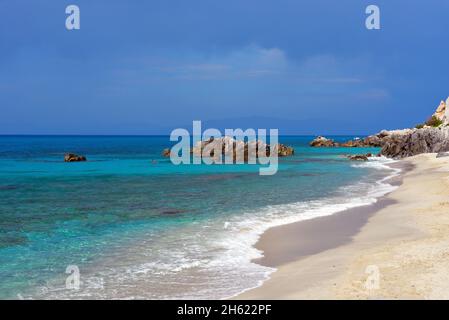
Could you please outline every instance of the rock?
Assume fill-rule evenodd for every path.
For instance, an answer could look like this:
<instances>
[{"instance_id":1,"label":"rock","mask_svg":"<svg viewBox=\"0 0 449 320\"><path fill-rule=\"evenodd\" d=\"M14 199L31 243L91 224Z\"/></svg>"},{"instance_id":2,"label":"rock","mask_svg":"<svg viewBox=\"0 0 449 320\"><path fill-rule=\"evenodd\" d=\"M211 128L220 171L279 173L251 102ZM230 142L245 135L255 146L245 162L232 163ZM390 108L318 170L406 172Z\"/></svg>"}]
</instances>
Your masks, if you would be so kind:
<instances>
[{"instance_id":1,"label":"rock","mask_svg":"<svg viewBox=\"0 0 449 320\"><path fill-rule=\"evenodd\" d=\"M392 158L402 158L424 153L436 153L449 151L449 126L436 128L427 126L420 129L413 129L393 130L389 131L383 130L376 134L360 140L353 140L340 144L336 143L329 139L319 137L310 143L311 146L349 147L381 147L381 155ZM355 160L362 160L360 159L352 159Z\"/></svg>"},{"instance_id":2,"label":"rock","mask_svg":"<svg viewBox=\"0 0 449 320\"><path fill-rule=\"evenodd\" d=\"M322 136L319 136L309 143L310 146L315 147L335 147L339 145L333 140L331 139L328 139Z\"/></svg>"},{"instance_id":3,"label":"rock","mask_svg":"<svg viewBox=\"0 0 449 320\"><path fill-rule=\"evenodd\" d=\"M449 97L447 98L445 103L447 108L446 111L446 118L449 119Z\"/></svg>"},{"instance_id":4,"label":"rock","mask_svg":"<svg viewBox=\"0 0 449 320\"><path fill-rule=\"evenodd\" d=\"M345 142L339 145L341 147L363 147L365 146L363 140L351 140L346 142Z\"/></svg>"},{"instance_id":5,"label":"rock","mask_svg":"<svg viewBox=\"0 0 449 320\"><path fill-rule=\"evenodd\" d=\"M386 133L384 132L383 132L376 135L369 136L363 139L356 139L348 141L339 145L342 147L359 147L363 148L374 147L381 147L382 143L382 136Z\"/></svg>"},{"instance_id":6,"label":"rock","mask_svg":"<svg viewBox=\"0 0 449 320\"><path fill-rule=\"evenodd\" d=\"M84 156L80 156L72 153L68 153L64 155L64 162L76 162L87 161L86 157Z\"/></svg>"},{"instance_id":7,"label":"rock","mask_svg":"<svg viewBox=\"0 0 449 320\"><path fill-rule=\"evenodd\" d=\"M346 142L342 143L335 142L334 140L325 138L326 137L319 136L309 143L310 146L315 147L348 147L346 148L361 147L365 148L368 147L381 147L382 139L379 135L370 136L363 139L359 138L355 138L354 140L350 140Z\"/></svg>"},{"instance_id":8,"label":"rock","mask_svg":"<svg viewBox=\"0 0 449 320\"><path fill-rule=\"evenodd\" d=\"M435 112L432 116L441 121L444 125L449 123L449 112L447 102L449 102L449 97L446 101L446 102L442 100L437 108Z\"/></svg>"},{"instance_id":9,"label":"rock","mask_svg":"<svg viewBox=\"0 0 449 320\"><path fill-rule=\"evenodd\" d=\"M368 161L368 158L372 156L372 154L367 154L365 155L349 155L347 156L349 160L354 161Z\"/></svg>"},{"instance_id":10,"label":"rock","mask_svg":"<svg viewBox=\"0 0 449 320\"><path fill-rule=\"evenodd\" d=\"M449 127L438 128L428 127L427 128L398 130L390 131L388 135L383 138L383 146L381 152L382 155L393 158L402 158L412 156L423 153L436 153L449 151Z\"/></svg>"},{"instance_id":11,"label":"rock","mask_svg":"<svg viewBox=\"0 0 449 320\"><path fill-rule=\"evenodd\" d=\"M318 137L309 144L313 146L350 147L381 147L381 152L378 156L384 156L392 158L402 158L424 153L440 153L440 157L445 152L449 152L449 97L446 102L442 101L435 112L427 123L420 125L413 129L393 130L390 131L384 130L374 135L369 136L363 139L356 139L339 144L329 139L322 137ZM350 160L365 160L365 156L357 156L350 156Z\"/></svg>"},{"instance_id":12,"label":"rock","mask_svg":"<svg viewBox=\"0 0 449 320\"><path fill-rule=\"evenodd\" d=\"M392 130L390 131L384 130L374 135L369 136L363 139L356 139L340 144L320 136L313 140L310 145L316 147L380 147L381 151L377 156L384 156L394 158L402 158L423 153L439 153L449 151L449 96L446 101L441 101L435 112L426 123L417 125L414 129Z\"/></svg>"},{"instance_id":13,"label":"rock","mask_svg":"<svg viewBox=\"0 0 449 320\"><path fill-rule=\"evenodd\" d=\"M294 149L291 147L280 144L278 146L278 156L280 157L284 157L294 155Z\"/></svg>"},{"instance_id":14,"label":"rock","mask_svg":"<svg viewBox=\"0 0 449 320\"><path fill-rule=\"evenodd\" d=\"M364 139L363 138L363 143L364 147L380 147L382 146L382 142L383 136L385 133L386 132L382 132L376 135L369 136Z\"/></svg>"},{"instance_id":15,"label":"rock","mask_svg":"<svg viewBox=\"0 0 449 320\"><path fill-rule=\"evenodd\" d=\"M270 145L258 140L252 140L247 142L227 136L219 138L211 138L207 140L197 142L192 149L190 153L197 157L208 157L221 162L220 158L227 159L233 159L233 162L247 162L251 159L257 159L260 153L270 157ZM277 144L272 148L277 153L279 157L284 157L294 155L294 150L292 147L281 144ZM170 150L165 148L162 155L169 154ZM220 153L216 154L214 153L220 149Z\"/></svg>"},{"instance_id":16,"label":"rock","mask_svg":"<svg viewBox=\"0 0 449 320\"><path fill-rule=\"evenodd\" d=\"M170 157L170 149L167 148L162 151L162 156L165 157Z\"/></svg>"}]
</instances>

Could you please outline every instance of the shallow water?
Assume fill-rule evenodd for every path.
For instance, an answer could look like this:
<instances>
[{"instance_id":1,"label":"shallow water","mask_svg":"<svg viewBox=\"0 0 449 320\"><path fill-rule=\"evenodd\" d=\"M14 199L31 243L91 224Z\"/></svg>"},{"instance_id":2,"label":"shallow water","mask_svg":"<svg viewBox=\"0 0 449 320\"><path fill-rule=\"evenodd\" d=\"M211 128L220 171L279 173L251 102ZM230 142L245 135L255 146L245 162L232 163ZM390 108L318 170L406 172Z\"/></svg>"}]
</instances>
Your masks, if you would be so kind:
<instances>
[{"instance_id":1,"label":"shallow water","mask_svg":"<svg viewBox=\"0 0 449 320\"><path fill-rule=\"evenodd\" d=\"M0 298L225 298L259 285L273 270L250 262L262 254L252 246L260 234L270 226L331 214L353 206L371 203L379 196L393 188L380 180L393 172L382 164L387 160L379 159L365 163L353 163L340 155L348 153L378 152L376 149L311 149L307 144L313 137L296 136L280 137L280 142L295 147L295 156L280 159L279 172L273 176L260 176L255 165L175 165L160 156L161 150L170 145L168 137L120 136L94 137L0 136ZM66 290L66 268L71 265L78 266L81 282L79 290ZM63 163L65 151L86 155L89 161L84 163ZM343 141L352 137L336 137Z\"/></svg>"}]
</instances>

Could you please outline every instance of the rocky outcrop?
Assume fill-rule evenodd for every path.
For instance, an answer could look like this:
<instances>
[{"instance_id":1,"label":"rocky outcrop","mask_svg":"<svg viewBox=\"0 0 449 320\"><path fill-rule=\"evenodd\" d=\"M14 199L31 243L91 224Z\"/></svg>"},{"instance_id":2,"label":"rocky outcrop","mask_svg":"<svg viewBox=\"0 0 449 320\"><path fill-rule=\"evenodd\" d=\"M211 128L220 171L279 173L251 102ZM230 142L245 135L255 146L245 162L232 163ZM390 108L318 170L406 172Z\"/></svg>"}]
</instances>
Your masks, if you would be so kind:
<instances>
[{"instance_id":1,"label":"rocky outcrop","mask_svg":"<svg viewBox=\"0 0 449 320\"><path fill-rule=\"evenodd\" d=\"M322 136L319 136L309 143L310 146L315 147L335 147L339 145L334 141L334 140L326 138Z\"/></svg>"},{"instance_id":2,"label":"rocky outcrop","mask_svg":"<svg viewBox=\"0 0 449 320\"><path fill-rule=\"evenodd\" d=\"M389 131L387 135L383 138L382 143L383 144L381 152L382 155L393 158L402 158L424 153L436 153L449 151L449 127L434 128L428 127L427 128L415 129L409 129Z\"/></svg>"},{"instance_id":3,"label":"rocky outcrop","mask_svg":"<svg viewBox=\"0 0 449 320\"><path fill-rule=\"evenodd\" d=\"M373 135L362 139L358 138L341 143L333 141L335 140L330 139L320 136L316 138L310 142L310 146L315 147L347 147L351 148L356 147L380 147L382 140L378 135Z\"/></svg>"},{"instance_id":4,"label":"rocky outcrop","mask_svg":"<svg viewBox=\"0 0 449 320\"><path fill-rule=\"evenodd\" d=\"M351 140L340 144L339 146L342 147L360 147L364 148L371 147L380 147L381 143L381 139L380 139L376 136L369 136L369 137L362 139Z\"/></svg>"},{"instance_id":5,"label":"rocky outcrop","mask_svg":"<svg viewBox=\"0 0 449 320\"><path fill-rule=\"evenodd\" d=\"M369 157L373 156L370 154L366 154L368 155L349 155L347 156L349 160L354 161L368 161Z\"/></svg>"},{"instance_id":6,"label":"rocky outcrop","mask_svg":"<svg viewBox=\"0 0 449 320\"><path fill-rule=\"evenodd\" d=\"M86 157L84 156L77 155L72 153L68 153L64 155L64 162L78 162L87 161Z\"/></svg>"},{"instance_id":7,"label":"rocky outcrop","mask_svg":"<svg viewBox=\"0 0 449 320\"><path fill-rule=\"evenodd\" d=\"M438 128L428 127L418 129L412 129L394 130L388 131L384 130L377 134L368 137L364 139L356 146L364 146L381 147L380 155L392 158L402 158L412 156L423 153L437 153L449 151L449 127L442 127ZM363 157L357 158L349 157L350 160L365 160ZM343 144L339 144L338 146L347 146L347 142Z\"/></svg>"},{"instance_id":8,"label":"rocky outcrop","mask_svg":"<svg viewBox=\"0 0 449 320\"><path fill-rule=\"evenodd\" d=\"M278 156L281 157L291 156L294 155L294 148L292 147L281 144L279 144L278 147Z\"/></svg>"},{"instance_id":9,"label":"rocky outcrop","mask_svg":"<svg viewBox=\"0 0 449 320\"><path fill-rule=\"evenodd\" d=\"M225 158L231 159L232 158L234 162L238 161L242 161L246 162L250 159L257 159L261 155L270 156L271 151L270 149L270 145L258 140L254 140L246 142L241 140L237 140L231 137L227 137L215 138L211 138L207 140L197 142L192 149L190 153L197 157L209 157L213 159L219 159L221 155ZM277 153L278 157L285 157L294 155L294 148L282 144L273 145L273 151ZM170 157L170 150L165 148L161 155L166 157ZM214 154L217 150L221 151L217 154Z\"/></svg>"},{"instance_id":10,"label":"rocky outcrop","mask_svg":"<svg viewBox=\"0 0 449 320\"><path fill-rule=\"evenodd\" d=\"M445 101L441 101L440 104L437 109L433 115L434 116L438 119L442 121L445 121L446 119L446 105Z\"/></svg>"},{"instance_id":11,"label":"rocky outcrop","mask_svg":"<svg viewBox=\"0 0 449 320\"><path fill-rule=\"evenodd\" d=\"M309 144L314 147L381 147L380 155L392 158L402 158L424 153L441 153L449 151L449 97L446 102L442 101L434 113L425 124L419 125L413 129L394 130L388 131L384 130L374 135L361 139L356 139L341 143L319 136ZM361 160L365 161L365 156L356 155L348 157L352 160Z\"/></svg>"},{"instance_id":12,"label":"rocky outcrop","mask_svg":"<svg viewBox=\"0 0 449 320\"><path fill-rule=\"evenodd\" d=\"M449 151L449 126L436 127L426 127L418 129L412 129L394 130L388 131L384 130L379 133L360 140L342 143L330 142L326 142L326 144L314 143L312 141L311 145L317 147L327 146L334 147L381 147L380 154L387 157L394 158L402 158L412 156L423 153L436 153ZM352 160L365 160L361 158L357 159L349 157ZM333 140L323 138L327 141Z\"/></svg>"},{"instance_id":13,"label":"rocky outcrop","mask_svg":"<svg viewBox=\"0 0 449 320\"><path fill-rule=\"evenodd\" d=\"M235 162L239 155L243 155L244 160L245 162L252 158L257 158L259 154L267 156L270 156L270 145L258 140L254 140L246 142L241 140L237 140L231 137L225 136L227 137L215 138L211 138L205 141L200 141L193 147L192 152L194 156L205 156L205 154L213 158L218 156L214 155L215 150L221 150L221 155L225 157L232 157ZM274 152L280 157L290 156L294 154L294 148L282 144L278 144L273 147Z\"/></svg>"},{"instance_id":14,"label":"rocky outcrop","mask_svg":"<svg viewBox=\"0 0 449 320\"><path fill-rule=\"evenodd\" d=\"M437 108L437 109L433 115L432 116L441 121L443 125L445 125L449 123L449 96L446 101L446 102L442 100Z\"/></svg>"}]
</instances>

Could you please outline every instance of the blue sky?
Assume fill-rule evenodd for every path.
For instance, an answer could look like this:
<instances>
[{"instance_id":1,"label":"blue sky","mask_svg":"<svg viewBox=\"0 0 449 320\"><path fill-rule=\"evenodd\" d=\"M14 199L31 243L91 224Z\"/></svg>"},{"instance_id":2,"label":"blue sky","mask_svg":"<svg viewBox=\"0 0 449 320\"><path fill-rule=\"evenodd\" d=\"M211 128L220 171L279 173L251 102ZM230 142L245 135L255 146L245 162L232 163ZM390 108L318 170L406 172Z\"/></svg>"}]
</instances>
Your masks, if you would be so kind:
<instances>
[{"instance_id":1,"label":"blue sky","mask_svg":"<svg viewBox=\"0 0 449 320\"><path fill-rule=\"evenodd\" d=\"M189 127L192 120L202 120L206 126L279 128L281 134L357 134L372 133L382 129L409 127L425 120L449 93L449 2L445 0L415 1L301 0L194 0L190 1L160 0L142 1L88 0L57 1L53 0L23 1L0 0L0 134L165 134L177 127ZM65 7L70 4L79 5L81 12L81 30L65 30ZM366 30L365 25L365 7L374 3L381 8L381 30Z\"/></svg>"}]
</instances>

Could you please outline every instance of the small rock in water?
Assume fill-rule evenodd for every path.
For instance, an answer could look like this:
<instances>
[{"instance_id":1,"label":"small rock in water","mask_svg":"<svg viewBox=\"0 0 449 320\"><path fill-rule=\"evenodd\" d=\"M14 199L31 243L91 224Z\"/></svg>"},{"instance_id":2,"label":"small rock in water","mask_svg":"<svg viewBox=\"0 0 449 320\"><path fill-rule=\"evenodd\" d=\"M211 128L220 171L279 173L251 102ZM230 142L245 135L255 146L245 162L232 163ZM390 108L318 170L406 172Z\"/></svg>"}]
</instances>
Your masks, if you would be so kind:
<instances>
[{"instance_id":1,"label":"small rock in water","mask_svg":"<svg viewBox=\"0 0 449 320\"><path fill-rule=\"evenodd\" d=\"M322 136L319 136L309 143L310 146L315 147L333 147L337 146L337 144L334 140L326 138Z\"/></svg>"},{"instance_id":2,"label":"small rock in water","mask_svg":"<svg viewBox=\"0 0 449 320\"><path fill-rule=\"evenodd\" d=\"M368 161L368 159L371 155L372 154L367 154L365 155L349 155L348 158L349 160L356 161Z\"/></svg>"},{"instance_id":3,"label":"small rock in water","mask_svg":"<svg viewBox=\"0 0 449 320\"><path fill-rule=\"evenodd\" d=\"M170 149L167 148L162 151L162 156L165 157L170 157Z\"/></svg>"},{"instance_id":4,"label":"small rock in water","mask_svg":"<svg viewBox=\"0 0 449 320\"><path fill-rule=\"evenodd\" d=\"M68 153L64 155L64 162L76 162L87 161L86 157L84 156L77 155L72 153Z\"/></svg>"}]
</instances>

